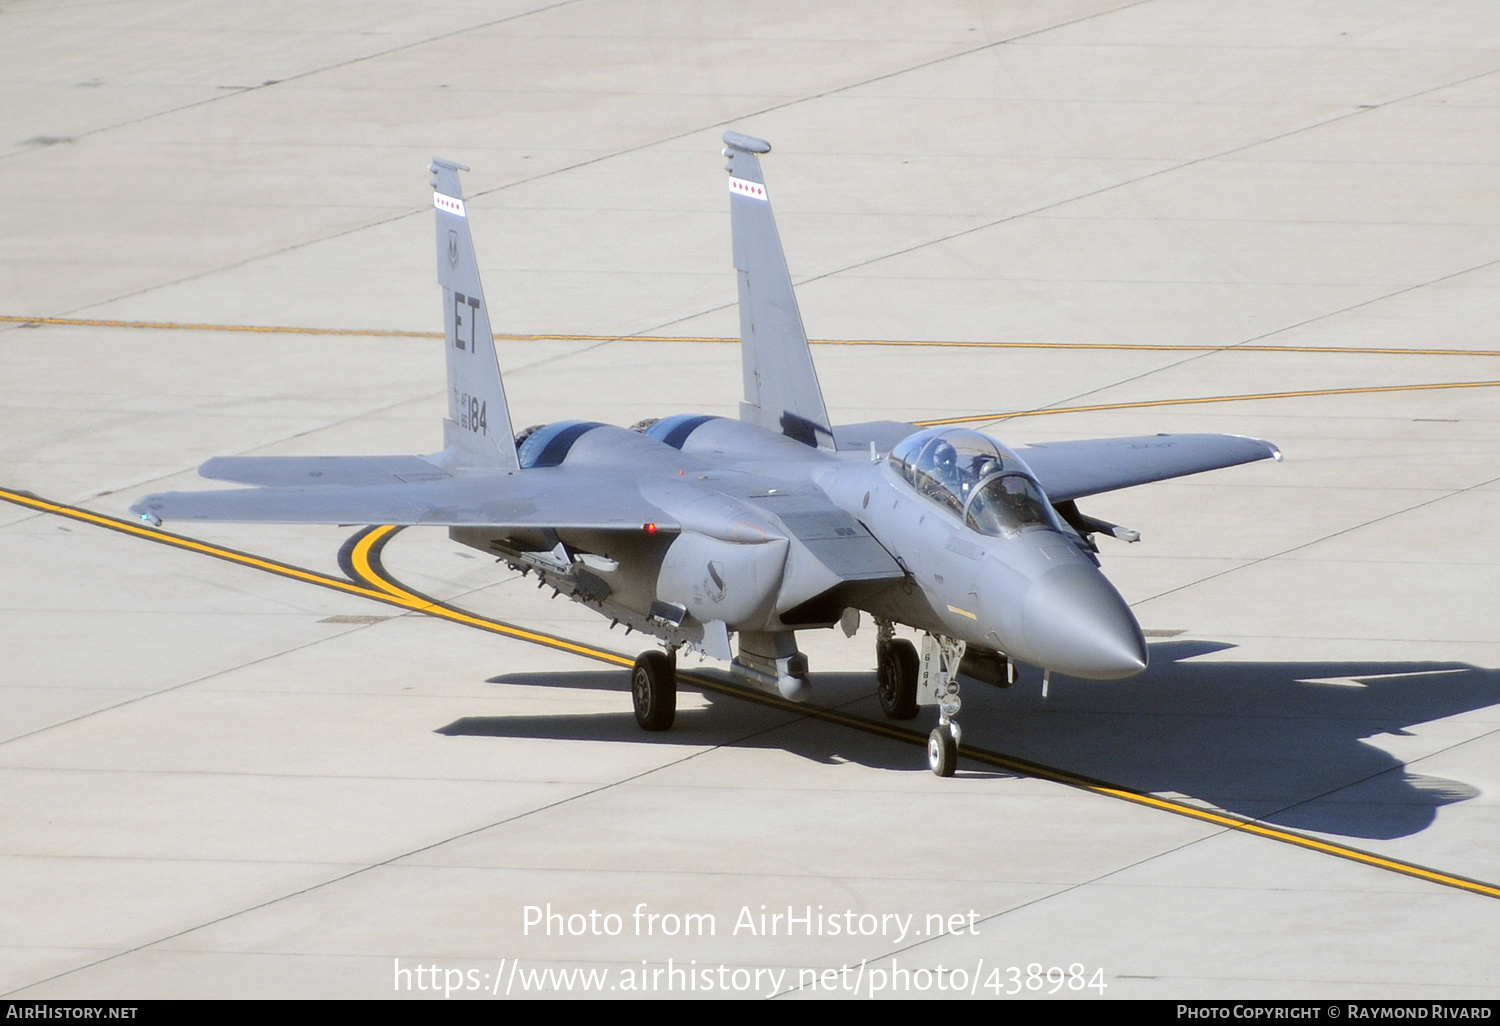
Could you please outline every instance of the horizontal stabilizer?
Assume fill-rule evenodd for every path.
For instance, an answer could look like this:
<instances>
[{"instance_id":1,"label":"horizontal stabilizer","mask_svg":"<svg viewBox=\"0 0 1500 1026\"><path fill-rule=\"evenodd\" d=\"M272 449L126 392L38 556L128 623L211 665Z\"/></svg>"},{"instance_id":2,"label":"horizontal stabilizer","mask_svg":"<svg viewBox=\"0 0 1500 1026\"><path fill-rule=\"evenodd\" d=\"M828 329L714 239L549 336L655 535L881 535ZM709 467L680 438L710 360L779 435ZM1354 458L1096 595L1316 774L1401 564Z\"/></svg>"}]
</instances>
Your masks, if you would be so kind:
<instances>
[{"instance_id":1,"label":"horizontal stabilizer","mask_svg":"<svg viewBox=\"0 0 1500 1026\"><path fill-rule=\"evenodd\" d=\"M511 528L677 530L675 521L641 497L633 478L576 472L558 468L508 475L502 473L399 484L329 485L164 493L148 496L130 508L133 513L148 521L205 521L328 524L370 524L472 526Z\"/></svg>"},{"instance_id":2,"label":"horizontal stabilizer","mask_svg":"<svg viewBox=\"0 0 1500 1026\"><path fill-rule=\"evenodd\" d=\"M211 459L198 468L201 477L251 485L279 487L330 485L363 486L387 484L392 485L443 478L449 475L442 468L418 456L272 456L268 457L222 457Z\"/></svg>"},{"instance_id":3,"label":"horizontal stabilizer","mask_svg":"<svg viewBox=\"0 0 1500 1026\"><path fill-rule=\"evenodd\" d=\"M1128 487L1228 467L1268 458L1281 459L1280 449L1268 442L1244 436L1209 434L1165 434L1151 436L1041 443L1017 450L1038 478L1049 499L1055 503Z\"/></svg>"}]
</instances>

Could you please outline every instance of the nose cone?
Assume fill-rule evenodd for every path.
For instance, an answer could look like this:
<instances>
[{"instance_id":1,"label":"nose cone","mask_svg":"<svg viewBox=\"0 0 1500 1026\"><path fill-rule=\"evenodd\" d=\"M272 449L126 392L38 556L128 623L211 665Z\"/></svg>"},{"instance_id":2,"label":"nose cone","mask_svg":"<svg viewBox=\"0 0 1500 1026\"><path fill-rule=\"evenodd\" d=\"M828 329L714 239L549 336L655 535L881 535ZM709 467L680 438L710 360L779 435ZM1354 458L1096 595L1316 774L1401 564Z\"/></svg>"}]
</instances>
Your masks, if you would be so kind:
<instances>
[{"instance_id":1,"label":"nose cone","mask_svg":"<svg viewBox=\"0 0 1500 1026\"><path fill-rule=\"evenodd\" d=\"M1014 653L1022 659L1066 675L1097 680L1125 678L1141 672L1147 666L1147 652L1143 634L1128 606L1106 579L1092 565L1055 566L1036 579L1024 599L1022 621L1024 643Z\"/></svg>"}]
</instances>

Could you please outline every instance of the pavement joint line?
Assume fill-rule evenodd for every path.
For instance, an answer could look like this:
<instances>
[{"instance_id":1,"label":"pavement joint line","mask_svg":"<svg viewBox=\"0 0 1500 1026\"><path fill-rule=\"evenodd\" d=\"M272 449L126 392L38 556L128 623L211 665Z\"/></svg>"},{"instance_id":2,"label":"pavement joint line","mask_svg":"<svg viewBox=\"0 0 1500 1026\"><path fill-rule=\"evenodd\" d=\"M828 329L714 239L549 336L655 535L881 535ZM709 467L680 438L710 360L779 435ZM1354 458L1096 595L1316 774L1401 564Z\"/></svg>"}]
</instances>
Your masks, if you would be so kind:
<instances>
[{"instance_id":1,"label":"pavement joint line","mask_svg":"<svg viewBox=\"0 0 1500 1026\"><path fill-rule=\"evenodd\" d=\"M761 727L728 741L701 746L696 750L633 774L524 810L415 848L373 863L358 864L354 869L241 909L226 913L150 941L138 944L123 950L116 950L101 958L28 983L0 996L7 997L27 987L33 987L178 938L208 927L344 881L373 870L392 866L401 861L464 838L478 834L641 779L692 760L730 745L735 745L764 733L784 727L784 723ZM89 512L70 507L47 503L58 508L46 511L66 515ZM21 495L0 487L0 497L14 503ZM91 514L80 518L91 523L114 519ZM368 528L349 539L351 543L380 529ZM225 548L224 553L239 557L249 555ZM394 594L398 589L391 585L388 589ZM31 504L40 501L31 495ZM240 558L233 558L230 562L243 562ZM133 530L124 533L143 535ZM123 522L123 526L135 527L128 522ZM260 561L268 564L276 561ZM337 578L328 578L336 583ZM388 535L381 538L382 543Z\"/></svg>"},{"instance_id":2,"label":"pavement joint line","mask_svg":"<svg viewBox=\"0 0 1500 1026\"><path fill-rule=\"evenodd\" d=\"M66 141L72 142L139 124L238 96L399 53L442 40L489 28L577 3L582 0L555 0L541 6L399 44L369 53L355 55L333 63L287 74L284 78L263 81L259 84L230 89L174 106L157 110L121 121L78 132ZM36 151L22 147L0 155L0 160L24 156Z\"/></svg>"},{"instance_id":3,"label":"pavement joint line","mask_svg":"<svg viewBox=\"0 0 1500 1026\"><path fill-rule=\"evenodd\" d=\"M802 279L799 285L836 275L1021 218L1249 149L1434 92L1460 85L1500 72L1499 67L1430 86L1374 104L1367 104L1226 149L1193 157L1103 185L1089 191L1042 204ZM469 200L689 137L698 132L734 124L744 120L837 94L1044 33L1124 11L1153 0L1133 0L1112 9L1098 11L890 71L792 99L644 143L640 143L471 194ZM86 309L190 281L259 260L424 213L428 208L422 207L299 242L215 268L152 285L79 308ZM649 331L733 307L735 303L722 303L693 313L672 317ZM614 338L598 341L597 346L609 344ZM315 69L293 77L302 77L323 69Z\"/></svg>"},{"instance_id":4,"label":"pavement joint line","mask_svg":"<svg viewBox=\"0 0 1500 1026\"><path fill-rule=\"evenodd\" d=\"M802 278L796 282L797 287L908 254L1029 216L1058 208L1181 170L1243 152L1373 111L1500 73L1500 68L1491 68L1371 104L1361 104L1352 109L1211 153L1201 154L1109 183L1087 191L1010 213L891 251ZM1243 341L1252 342L1316 321L1499 263L1496 259L1456 271L1342 308L1330 311L1258 335ZM653 330L727 309L735 304L725 303L692 314L674 318L656 326ZM1201 352L1163 368L1132 376L1124 381L1137 380L1166 369L1210 356L1213 352ZM1072 401L1114 386L1106 386L1079 393L1063 401Z\"/></svg>"},{"instance_id":5,"label":"pavement joint line","mask_svg":"<svg viewBox=\"0 0 1500 1026\"><path fill-rule=\"evenodd\" d=\"M1221 345L1010 341L866 339L808 339L810 345L1050 350L1061 351L1117 351L1218 353L1239 352L1292 353L1322 353L1338 355L1390 355L1482 357L1500 357L1500 349L1263 345L1236 343ZM32 317L0 314L0 323L123 328L146 330L182 330L268 334L307 334L337 336L440 339L445 336L440 332L389 329L251 325L243 324L145 321L60 317ZM493 333L496 341L522 341L694 343L740 344L739 338L724 336L697 336L541 333Z\"/></svg>"},{"instance_id":6,"label":"pavement joint line","mask_svg":"<svg viewBox=\"0 0 1500 1026\"><path fill-rule=\"evenodd\" d=\"M1233 833L1227 829L1221 829L1139 857L1131 862L1108 869L1088 879L1053 886L1053 890L1022 901L978 919L977 923L993 923L1005 917L1092 885L1098 884L1112 877L1174 854L1210 840ZM924 937L869 958L872 965L945 939L943 935ZM780 997L802 991L806 988L801 983L770 997Z\"/></svg>"},{"instance_id":7,"label":"pavement joint line","mask_svg":"<svg viewBox=\"0 0 1500 1026\"><path fill-rule=\"evenodd\" d=\"M621 654L469 613L408 589L384 573L379 557L385 544L400 528L388 524L363 528L346 542L339 555L341 566L370 577L363 583L342 579L289 564L149 528L133 522L50 501L22 492L0 488L0 499L155 542L394 605L491 632L622 667L632 666L634 661ZM1053 767L969 746L960 746L960 755L976 762L1224 828L1234 830L1487 897L1500 898L1500 885L1460 876L1264 824L1254 819L1208 810ZM921 747L928 741L920 732L849 715L833 709L797 704L690 672L678 676L695 687Z\"/></svg>"},{"instance_id":8,"label":"pavement joint line","mask_svg":"<svg viewBox=\"0 0 1500 1026\"><path fill-rule=\"evenodd\" d=\"M1481 489L1500 481L1499 476L1461 488L1449 490L1418 503L1374 517L1369 520L1340 529L1319 537L1268 555L1248 560L1239 564L1139 600L1137 606L1248 568L1256 567L1274 559L1279 559L1338 537L1446 500Z\"/></svg>"},{"instance_id":9,"label":"pavement joint line","mask_svg":"<svg viewBox=\"0 0 1500 1026\"><path fill-rule=\"evenodd\" d=\"M1129 0L1114 7L1091 12L979 44L806 94L638 143L475 192L465 198L471 200L598 164L615 158L683 140L704 131L735 126L746 120L877 83L1052 31L1067 28L1154 2L1150 0ZM280 80L154 112L130 120L80 133L75 140L171 114L224 98L319 74L327 70L374 59L439 40L575 3L579 0L561 0L557 3L393 47L386 51L356 56L328 67L308 69ZM426 213L430 208L425 205L337 230L315 238L298 241L216 267L150 285L75 308L81 311L195 280L262 260ZM734 304L725 304L667 320L657 328L723 309ZM35 151L24 149L0 155L1 160Z\"/></svg>"},{"instance_id":10,"label":"pavement joint line","mask_svg":"<svg viewBox=\"0 0 1500 1026\"><path fill-rule=\"evenodd\" d=\"M1323 792L1297 800L1273 811L1266 815L1280 815L1301 807L1329 798L1349 789L1396 772L1405 773L1420 763L1471 743L1489 738L1500 732L1500 726L1437 748L1411 760L1402 760L1399 765L1376 770L1363 776L1329 788ZM1436 672L1463 672L1450 670Z\"/></svg>"},{"instance_id":11,"label":"pavement joint line","mask_svg":"<svg viewBox=\"0 0 1500 1026\"><path fill-rule=\"evenodd\" d=\"M0 745L8 744L99 715L162 696L190 687L203 684L229 672L242 669L316 646L330 639L318 638L222 668L155 690L134 694L113 703L95 708L0 739ZM57 767L32 767L11 765L7 769L43 771L59 770ZM0 488L0 499L7 497ZM160 771L134 771L150 773ZM339 637L351 632L342 632Z\"/></svg>"},{"instance_id":12,"label":"pavement joint line","mask_svg":"<svg viewBox=\"0 0 1500 1026\"><path fill-rule=\"evenodd\" d=\"M1328 318L1335 317L1467 274L1500 264L1500 258L1496 258L1412 284L1335 309L1326 311L1248 338L1243 343L1228 346L1216 351L1204 351L1137 374L1130 375L1111 384L1085 390L1063 401L1072 401L1129 383L1141 381L1152 376L1234 349L1255 351L1254 343Z\"/></svg>"},{"instance_id":13,"label":"pavement joint line","mask_svg":"<svg viewBox=\"0 0 1500 1026\"><path fill-rule=\"evenodd\" d=\"M985 230L1008 222L1104 194L1128 186L1137 185L1151 179L1279 141L1441 90L1463 85L1500 72L1498 67L1421 88L1374 104L1366 104L1213 152L1190 157L1074 195L1047 202L865 259L802 279L800 285L861 268ZM1443 277L1451 277L1477 268L1468 268ZM734 304L725 304L715 309L721 309ZM1265 334L1274 334L1282 328Z\"/></svg>"},{"instance_id":14,"label":"pavement joint line","mask_svg":"<svg viewBox=\"0 0 1500 1026\"><path fill-rule=\"evenodd\" d=\"M457 833L371 863L359 864L353 869L248 906L221 914L163 936L114 951L103 957L24 984L0 996L9 997L28 987L34 987L188 935L215 925L348 880L374 870L390 867L403 860L463 839L626 784L698 757L723 745L712 745L620 779L607 782ZM0 497L7 497L1 488Z\"/></svg>"},{"instance_id":15,"label":"pavement joint line","mask_svg":"<svg viewBox=\"0 0 1500 1026\"><path fill-rule=\"evenodd\" d=\"M1362 104L1353 109L1212 153L1203 154L1110 183L1089 191L1016 212L887 253L802 279L799 285L826 278L1011 221L1162 175L1246 150L1434 92L1471 82L1500 72L1499 67L1430 86L1374 104ZM1153 0L1133 0L1111 9L1098 11L934 58L858 81L830 88L648 142L644 142L472 194L469 200L689 137L701 131L731 125L750 118L847 91L1034 36L1124 11ZM428 208L422 207L285 246L211 269L148 286L79 308L83 309L115 302L245 265L255 261L400 220L423 213ZM650 331L733 307L734 303L724 303L692 313L670 318ZM301 78L327 69L312 69L287 78ZM355 63L382 55L376 54L353 58L345 63ZM431 40L424 40L393 48L390 53ZM147 120L173 111L152 113L136 120ZM590 350L617 340L613 337L597 342ZM211 101L217 97L193 102L188 107ZM465 28L435 38L460 34ZM512 17L522 17L532 12L523 12Z\"/></svg>"}]
</instances>

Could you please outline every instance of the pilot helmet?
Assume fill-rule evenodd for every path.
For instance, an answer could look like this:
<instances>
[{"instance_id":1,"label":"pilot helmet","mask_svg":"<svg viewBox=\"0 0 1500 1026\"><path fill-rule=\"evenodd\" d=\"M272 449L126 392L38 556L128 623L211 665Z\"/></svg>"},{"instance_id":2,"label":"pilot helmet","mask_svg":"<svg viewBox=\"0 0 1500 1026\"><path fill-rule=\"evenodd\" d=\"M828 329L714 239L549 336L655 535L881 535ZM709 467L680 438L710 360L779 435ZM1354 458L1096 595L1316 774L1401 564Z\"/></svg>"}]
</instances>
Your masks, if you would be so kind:
<instances>
[{"instance_id":1,"label":"pilot helmet","mask_svg":"<svg viewBox=\"0 0 1500 1026\"><path fill-rule=\"evenodd\" d=\"M940 440L934 449L933 456L934 466L941 471L950 473L957 468L957 452L953 445L945 440Z\"/></svg>"}]
</instances>

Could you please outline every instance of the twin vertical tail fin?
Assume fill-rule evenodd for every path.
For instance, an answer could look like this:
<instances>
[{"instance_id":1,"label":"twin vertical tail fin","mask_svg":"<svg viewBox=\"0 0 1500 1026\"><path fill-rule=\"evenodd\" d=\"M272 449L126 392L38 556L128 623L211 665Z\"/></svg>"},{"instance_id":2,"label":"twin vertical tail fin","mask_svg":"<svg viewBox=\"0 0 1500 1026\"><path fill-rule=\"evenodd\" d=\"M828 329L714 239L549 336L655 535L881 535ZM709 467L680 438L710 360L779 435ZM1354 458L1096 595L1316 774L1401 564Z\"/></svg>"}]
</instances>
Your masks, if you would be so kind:
<instances>
[{"instance_id":1,"label":"twin vertical tail fin","mask_svg":"<svg viewBox=\"0 0 1500 1026\"><path fill-rule=\"evenodd\" d=\"M757 156L770 151L769 142L729 131L723 136L728 164L734 262L737 271L745 397L741 407L741 420L781 433L816 448L834 450L835 443Z\"/></svg>"},{"instance_id":2,"label":"twin vertical tail fin","mask_svg":"<svg viewBox=\"0 0 1500 1026\"><path fill-rule=\"evenodd\" d=\"M744 388L741 419L821 449L834 450L835 443L757 156L771 150L768 142L730 131L723 136L728 164L734 259L738 282ZM498 367L488 309L481 284L458 173L467 167L435 158L429 169L433 174L438 279L443 289L449 414L444 426L444 461L454 468L520 471L507 403Z\"/></svg>"},{"instance_id":3,"label":"twin vertical tail fin","mask_svg":"<svg viewBox=\"0 0 1500 1026\"><path fill-rule=\"evenodd\" d=\"M433 174L438 278L444 294L445 343L449 413L444 425L444 461L454 468L498 470L512 473L520 470L508 408L496 356L488 309L484 298L457 171L469 169L444 159L435 159L429 168Z\"/></svg>"}]
</instances>

